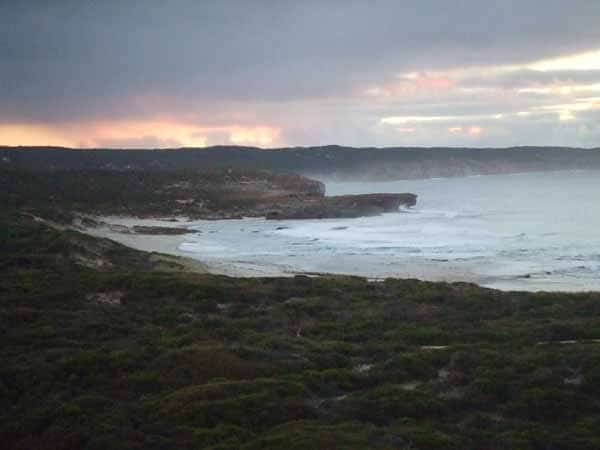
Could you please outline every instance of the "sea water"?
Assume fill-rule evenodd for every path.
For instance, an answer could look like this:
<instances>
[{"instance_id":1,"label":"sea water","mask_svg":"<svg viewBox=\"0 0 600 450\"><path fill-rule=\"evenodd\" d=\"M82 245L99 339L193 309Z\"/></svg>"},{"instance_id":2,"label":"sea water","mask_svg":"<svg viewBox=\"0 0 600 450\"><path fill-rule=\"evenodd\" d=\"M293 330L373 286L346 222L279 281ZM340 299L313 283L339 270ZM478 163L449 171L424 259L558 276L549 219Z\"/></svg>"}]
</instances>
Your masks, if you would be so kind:
<instances>
[{"instance_id":1,"label":"sea water","mask_svg":"<svg viewBox=\"0 0 600 450\"><path fill-rule=\"evenodd\" d=\"M369 183L334 183L325 181L328 195L386 192L412 192L419 196L417 206L379 216L348 219L273 221L250 219L227 221L202 221L192 226L197 232L180 245L180 250L197 259L238 265L258 274L298 273L339 273L365 276L370 278L407 277L438 281L467 281L502 289L549 290L600 290L600 171L566 171Z\"/></svg>"}]
</instances>

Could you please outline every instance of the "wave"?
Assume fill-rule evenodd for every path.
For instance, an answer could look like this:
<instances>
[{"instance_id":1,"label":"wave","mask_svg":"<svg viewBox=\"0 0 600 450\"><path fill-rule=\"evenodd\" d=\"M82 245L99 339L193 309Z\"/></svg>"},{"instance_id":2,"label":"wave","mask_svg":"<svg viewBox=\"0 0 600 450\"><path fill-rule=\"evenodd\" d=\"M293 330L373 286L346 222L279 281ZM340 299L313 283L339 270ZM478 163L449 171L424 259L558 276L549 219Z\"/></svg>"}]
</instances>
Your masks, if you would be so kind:
<instances>
[{"instance_id":1,"label":"wave","mask_svg":"<svg viewBox=\"0 0 600 450\"><path fill-rule=\"evenodd\" d=\"M201 222L192 226L203 233L190 238L179 248L200 259L205 255L230 261L237 256L251 262L273 264L289 261L294 268L322 272L330 271L370 276L402 274L410 272L418 274L433 266L435 270L472 273L481 279L519 280L513 285L524 286L535 281L537 286L552 285L551 280L560 280L561 286L600 284L600 245L596 230L600 228L600 214L595 193L600 186L600 182L596 175L579 175L535 174L463 179L458 178L448 179L443 182L408 181L386 184L385 192L414 192L420 196L418 206L411 208L401 208L398 213L350 219L302 220L274 222L257 219L234 221ZM356 190L382 187L372 185L365 187L357 184L346 190Z\"/></svg>"},{"instance_id":2,"label":"wave","mask_svg":"<svg viewBox=\"0 0 600 450\"><path fill-rule=\"evenodd\" d=\"M480 218L482 217L482 213L471 211L449 210L425 209L413 209L412 212L421 216L425 218L436 218L459 219L467 219Z\"/></svg>"}]
</instances>

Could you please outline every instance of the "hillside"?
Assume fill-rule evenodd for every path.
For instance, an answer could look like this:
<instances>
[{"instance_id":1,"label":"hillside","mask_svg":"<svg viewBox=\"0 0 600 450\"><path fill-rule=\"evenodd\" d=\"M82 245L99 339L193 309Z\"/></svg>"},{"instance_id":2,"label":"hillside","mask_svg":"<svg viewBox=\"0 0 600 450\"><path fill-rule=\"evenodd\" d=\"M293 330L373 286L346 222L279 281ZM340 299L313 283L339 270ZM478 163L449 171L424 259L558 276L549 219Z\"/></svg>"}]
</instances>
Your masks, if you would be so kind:
<instances>
[{"instance_id":1,"label":"hillside","mask_svg":"<svg viewBox=\"0 0 600 450\"><path fill-rule=\"evenodd\" d=\"M163 170L212 170L216 169L269 170L277 172L289 172L324 178L333 178L341 180L386 180L520 172L600 168L600 149L588 149L544 147L484 148L354 148L334 146L303 148L267 149L219 146L202 149L144 150L77 150L61 148L29 147L16 148L0 147L0 168L9 169L58 170L86 169L158 171Z\"/></svg>"},{"instance_id":2,"label":"hillside","mask_svg":"<svg viewBox=\"0 0 600 450\"><path fill-rule=\"evenodd\" d=\"M294 174L277 174L267 171L240 170L184 171L118 171L78 169L55 171L51 173L27 170L0 170L0 202L18 208L27 208L46 211L53 215L62 210L98 215L124 215L142 217L157 217L182 216L205 219L229 219L247 217L266 217L270 219L291 219L355 217L398 211L400 206L413 206L416 202L416 194L385 194L351 195L326 197L324 183Z\"/></svg>"},{"instance_id":3,"label":"hillside","mask_svg":"<svg viewBox=\"0 0 600 450\"><path fill-rule=\"evenodd\" d=\"M378 283L350 277L240 279L165 270L164 266L147 266L152 256L59 228L15 211L3 210L0 216L0 334L0 438L4 449L68 450L121 448L238 449L452 449L593 450L599 448L600 406L600 296L596 294L538 294L499 292L467 284L432 283L391 279ZM80 253L105 257L111 263L95 268Z\"/></svg>"}]
</instances>

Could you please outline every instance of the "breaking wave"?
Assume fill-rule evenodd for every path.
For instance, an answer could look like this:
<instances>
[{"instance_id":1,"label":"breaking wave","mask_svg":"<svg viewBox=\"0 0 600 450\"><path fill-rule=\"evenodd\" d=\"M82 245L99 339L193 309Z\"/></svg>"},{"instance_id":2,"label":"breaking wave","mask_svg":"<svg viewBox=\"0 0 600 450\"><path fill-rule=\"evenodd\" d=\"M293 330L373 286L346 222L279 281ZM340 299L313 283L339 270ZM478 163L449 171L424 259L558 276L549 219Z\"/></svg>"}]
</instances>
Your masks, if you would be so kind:
<instances>
[{"instance_id":1,"label":"breaking wave","mask_svg":"<svg viewBox=\"0 0 600 450\"><path fill-rule=\"evenodd\" d=\"M274 222L258 219L200 222L195 226L201 232L180 246L180 250L200 259L215 258L225 261L242 259L246 262L266 265L285 264L298 271L347 273L372 277L395 276L412 276L429 279L474 280L490 286L559 289L600 288L600 208L596 207L600 186L599 172L579 172L576 178L568 173L522 174L393 182L381 185L353 183L328 185L328 195L379 192L413 192L419 195L418 206L379 216L353 219L303 220ZM506 280L519 280L515 285L507 284Z\"/></svg>"}]
</instances>

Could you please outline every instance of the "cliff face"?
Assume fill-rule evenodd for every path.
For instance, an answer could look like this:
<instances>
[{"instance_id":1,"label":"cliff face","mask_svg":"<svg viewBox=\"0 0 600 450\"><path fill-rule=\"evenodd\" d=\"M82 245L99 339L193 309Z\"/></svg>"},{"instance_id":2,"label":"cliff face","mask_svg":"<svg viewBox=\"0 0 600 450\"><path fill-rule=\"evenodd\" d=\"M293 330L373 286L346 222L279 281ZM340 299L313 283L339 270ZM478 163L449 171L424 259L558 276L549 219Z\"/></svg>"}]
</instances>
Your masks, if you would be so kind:
<instances>
[{"instance_id":1,"label":"cliff face","mask_svg":"<svg viewBox=\"0 0 600 450\"><path fill-rule=\"evenodd\" d=\"M333 218L348 218L377 215L388 212L397 212L401 206L412 206L416 204L417 196L409 193L396 194L384 193L351 195L314 198L292 203L276 205L275 209L266 214L267 219L277 220L288 219Z\"/></svg>"},{"instance_id":2,"label":"cliff face","mask_svg":"<svg viewBox=\"0 0 600 450\"><path fill-rule=\"evenodd\" d=\"M267 170L333 179L355 181L374 181L419 178L463 176L467 175L600 168L600 149L589 150L584 149L552 147L472 148L358 148L333 146L266 150L255 148L222 146L199 149L148 150L76 150L60 148L27 147L19 148L0 147L0 169L24 169L40 171L65 170L162 171L197 170L210 171L226 169L243 170Z\"/></svg>"},{"instance_id":3,"label":"cliff face","mask_svg":"<svg viewBox=\"0 0 600 450\"><path fill-rule=\"evenodd\" d=\"M402 205L415 205L416 197L412 194L376 194L333 197L325 197L325 184L296 174L275 174L265 171L242 171L224 170L208 172L162 172L74 171L48 172L16 171L0 171L0 201L4 204L24 208L51 210L68 210L97 215L125 215L143 217L185 216L201 219L224 219L265 216L272 219L289 219L355 217L395 211Z\"/></svg>"}]
</instances>

